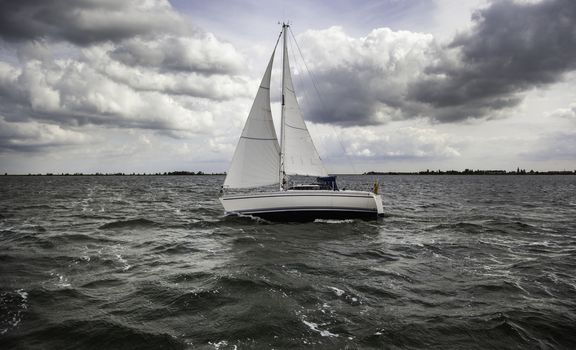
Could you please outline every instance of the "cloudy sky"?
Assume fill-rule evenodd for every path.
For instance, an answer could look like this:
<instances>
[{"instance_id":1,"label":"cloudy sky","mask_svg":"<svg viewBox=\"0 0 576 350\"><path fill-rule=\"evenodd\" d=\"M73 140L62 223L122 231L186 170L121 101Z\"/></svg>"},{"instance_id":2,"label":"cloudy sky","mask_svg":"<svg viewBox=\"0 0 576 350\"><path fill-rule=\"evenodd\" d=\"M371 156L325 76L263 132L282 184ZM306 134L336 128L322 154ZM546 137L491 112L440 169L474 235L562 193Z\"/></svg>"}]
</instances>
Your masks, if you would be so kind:
<instances>
[{"instance_id":1,"label":"cloudy sky","mask_svg":"<svg viewBox=\"0 0 576 350\"><path fill-rule=\"evenodd\" d=\"M289 20L297 43L290 43L295 84L310 131L330 172L411 171L430 169L517 169L551 170L576 169L576 0L342 0L326 1L300 0L213 0L122 0L0 0L0 173L85 172L159 172L180 170L225 172L280 29L278 21ZM279 117L278 92L272 92L274 117ZM279 69L274 70L272 83L279 87Z\"/></svg>"}]
</instances>

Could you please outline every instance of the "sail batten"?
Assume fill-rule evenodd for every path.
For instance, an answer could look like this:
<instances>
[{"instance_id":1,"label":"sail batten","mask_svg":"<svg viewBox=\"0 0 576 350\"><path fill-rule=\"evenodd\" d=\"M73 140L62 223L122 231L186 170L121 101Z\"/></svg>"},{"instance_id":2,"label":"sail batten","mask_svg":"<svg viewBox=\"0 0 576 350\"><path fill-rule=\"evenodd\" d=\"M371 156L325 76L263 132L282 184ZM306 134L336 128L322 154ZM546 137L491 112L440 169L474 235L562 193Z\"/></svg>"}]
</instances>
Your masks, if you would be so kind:
<instances>
[{"instance_id":1,"label":"sail batten","mask_svg":"<svg viewBox=\"0 0 576 350\"><path fill-rule=\"evenodd\" d=\"M244 136L241 136L241 139L259 140L268 141L272 140L276 140L277 142L277 138L260 138Z\"/></svg>"}]
</instances>

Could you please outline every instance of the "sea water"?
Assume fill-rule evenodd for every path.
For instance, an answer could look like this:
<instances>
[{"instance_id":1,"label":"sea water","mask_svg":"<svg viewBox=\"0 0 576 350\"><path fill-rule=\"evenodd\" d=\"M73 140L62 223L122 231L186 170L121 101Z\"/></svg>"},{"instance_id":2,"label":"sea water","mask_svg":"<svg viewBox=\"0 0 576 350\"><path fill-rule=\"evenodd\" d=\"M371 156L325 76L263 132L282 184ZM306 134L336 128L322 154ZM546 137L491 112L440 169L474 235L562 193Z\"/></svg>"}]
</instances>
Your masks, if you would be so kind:
<instances>
[{"instance_id":1,"label":"sea water","mask_svg":"<svg viewBox=\"0 0 576 350\"><path fill-rule=\"evenodd\" d=\"M482 348L513 349L523 348L572 349L576 343L576 176L379 176L386 216L376 221L322 221L311 223L270 223L260 220L224 217L218 198L223 176L42 176L0 176L0 349L244 349L315 348L461 349ZM371 190L375 176L340 176L340 188Z\"/></svg>"}]
</instances>

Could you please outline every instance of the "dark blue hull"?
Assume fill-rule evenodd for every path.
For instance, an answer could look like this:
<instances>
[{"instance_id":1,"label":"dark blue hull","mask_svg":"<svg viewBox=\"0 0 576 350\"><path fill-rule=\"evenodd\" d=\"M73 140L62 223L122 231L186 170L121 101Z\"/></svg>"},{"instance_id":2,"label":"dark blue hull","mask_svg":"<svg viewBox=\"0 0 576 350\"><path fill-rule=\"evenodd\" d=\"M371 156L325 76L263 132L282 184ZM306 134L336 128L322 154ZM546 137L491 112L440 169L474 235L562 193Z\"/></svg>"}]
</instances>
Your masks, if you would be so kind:
<instances>
[{"instance_id":1,"label":"dark blue hull","mask_svg":"<svg viewBox=\"0 0 576 350\"><path fill-rule=\"evenodd\" d=\"M312 222L318 219L327 220L344 220L349 219L376 220L379 214L375 211L360 211L338 210L293 210L291 211L266 211L256 212L234 213L227 213L227 215L244 215L258 217L265 220L275 222Z\"/></svg>"}]
</instances>

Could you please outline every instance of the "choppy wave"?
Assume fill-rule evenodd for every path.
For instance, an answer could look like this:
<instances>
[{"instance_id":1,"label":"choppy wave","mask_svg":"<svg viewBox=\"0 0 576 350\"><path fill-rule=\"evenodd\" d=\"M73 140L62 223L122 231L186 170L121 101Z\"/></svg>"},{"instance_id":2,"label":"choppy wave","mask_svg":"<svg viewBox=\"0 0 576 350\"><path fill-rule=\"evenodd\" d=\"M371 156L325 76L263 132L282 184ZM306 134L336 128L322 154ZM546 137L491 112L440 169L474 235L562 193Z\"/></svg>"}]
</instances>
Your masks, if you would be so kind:
<instances>
[{"instance_id":1,"label":"choppy wave","mask_svg":"<svg viewBox=\"0 0 576 350\"><path fill-rule=\"evenodd\" d=\"M496 177L388 176L381 179L386 216L377 222L326 220L301 224L277 224L250 218L225 218L216 196L222 176L184 177L78 177L72 178L0 177L0 315L0 348L113 348L188 349L301 348L385 348L398 349L523 348L568 349L576 347L576 228L573 195L576 191L574 177ZM343 177L347 188L369 189L373 178Z\"/></svg>"},{"instance_id":2,"label":"choppy wave","mask_svg":"<svg viewBox=\"0 0 576 350\"><path fill-rule=\"evenodd\" d=\"M139 219L123 220L113 221L102 225L98 228L103 229L133 228L152 227L158 225L154 221L142 218L137 218Z\"/></svg>"}]
</instances>

